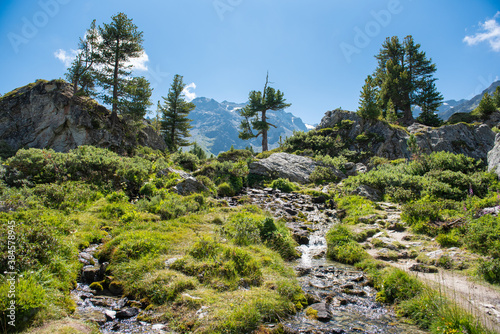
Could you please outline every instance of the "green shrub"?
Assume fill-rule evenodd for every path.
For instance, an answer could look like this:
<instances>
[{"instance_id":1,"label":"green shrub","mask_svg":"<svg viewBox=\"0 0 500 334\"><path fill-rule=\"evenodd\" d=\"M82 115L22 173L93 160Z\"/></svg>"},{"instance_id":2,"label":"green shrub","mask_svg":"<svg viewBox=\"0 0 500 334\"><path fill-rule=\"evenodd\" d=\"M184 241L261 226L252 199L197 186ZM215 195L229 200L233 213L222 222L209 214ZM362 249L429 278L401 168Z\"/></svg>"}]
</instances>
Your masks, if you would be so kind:
<instances>
[{"instance_id":1,"label":"green shrub","mask_svg":"<svg viewBox=\"0 0 500 334\"><path fill-rule=\"evenodd\" d=\"M232 162L244 161L250 158L252 158L252 154L249 150L241 149L234 149L236 150L231 150L226 152L222 152L218 154L217 160L221 162L229 161Z\"/></svg>"},{"instance_id":2,"label":"green shrub","mask_svg":"<svg viewBox=\"0 0 500 334\"><path fill-rule=\"evenodd\" d=\"M460 247L462 244L462 237L464 236L459 235L453 230L452 232L439 234L436 238L436 242L438 242L439 243L441 247L449 248L450 247Z\"/></svg>"},{"instance_id":3,"label":"green shrub","mask_svg":"<svg viewBox=\"0 0 500 334\"><path fill-rule=\"evenodd\" d=\"M231 219L224 227L224 231L226 235L230 236L235 244L240 246L244 246L261 242L261 238L260 238L263 222L254 218L250 217L246 217L245 215L238 214Z\"/></svg>"},{"instance_id":4,"label":"green shrub","mask_svg":"<svg viewBox=\"0 0 500 334\"><path fill-rule=\"evenodd\" d=\"M203 208L204 202L199 200L204 197L198 194L194 194L189 196L183 196L172 193L164 193L161 195L157 195L149 199L141 199L136 203L136 207L140 210L160 215L161 219L166 220L174 219L181 216L199 211Z\"/></svg>"},{"instance_id":5,"label":"green shrub","mask_svg":"<svg viewBox=\"0 0 500 334\"><path fill-rule=\"evenodd\" d=\"M217 195L220 197L231 197L235 195L236 194L235 192L229 183L225 182L224 182L217 187Z\"/></svg>"},{"instance_id":6,"label":"green shrub","mask_svg":"<svg viewBox=\"0 0 500 334\"><path fill-rule=\"evenodd\" d=\"M287 179L282 178L278 178L278 179L272 181L270 186L271 188L280 190L280 191L288 193L293 191L296 190L296 186L292 182Z\"/></svg>"},{"instance_id":7,"label":"green shrub","mask_svg":"<svg viewBox=\"0 0 500 334\"><path fill-rule=\"evenodd\" d=\"M227 183L235 194L241 191L247 176L248 174L248 167L245 161L241 161L234 163L227 161L221 162L217 161L213 161L206 164L201 167L200 170L195 173L196 176L205 176L212 180L216 186L218 186L224 183Z\"/></svg>"},{"instance_id":8,"label":"green shrub","mask_svg":"<svg viewBox=\"0 0 500 334\"><path fill-rule=\"evenodd\" d=\"M86 208L91 203L100 198L102 195L97 189L97 187L80 182L68 181L61 184L57 183L41 184L34 185L32 192L43 205L49 208L64 210L75 209L81 210Z\"/></svg>"},{"instance_id":9,"label":"green shrub","mask_svg":"<svg viewBox=\"0 0 500 334\"><path fill-rule=\"evenodd\" d=\"M172 154L171 158L174 163L189 171L194 171L197 167L200 162L199 158L195 155L191 153L187 152L177 152L173 154Z\"/></svg>"},{"instance_id":10,"label":"green shrub","mask_svg":"<svg viewBox=\"0 0 500 334\"><path fill-rule=\"evenodd\" d=\"M492 284L500 284L500 259L496 258L492 260L484 260L480 265L478 269L478 274L483 277L486 281Z\"/></svg>"},{"instance_id":11,"label":"green shrub","mask_svg":"<svg viewBox=\"0 0 500 334\"><path fill-rule=\"evenodd\" d=\"M466 227L467 236L464 240L466 245L472 250L484 255L489 255L495 258L500 258L500 226L499 222L500 218L489 215L485 215L468 223Z\"/></svg>"},{"instance_id":12,"label":"green shrub","mask_svg":"<svg viewBox=\"0 0 500 334\"><path fill-rule=\"evenodd\" d=\"M317 166L310 175L309 180L317 184L321 184L333 182L337 182L340 180L338 176L334 173L331 167L321 166Z\"/></svg>"},{"instance_id":13,"label":"green shrub","mask_svg":"<svg viewBox=\"0 0 500 334\"><path fill-rule=\"evenodd\" d=\"M19 275L15 284L15 308L14 312L15 318L15 328L20 329L26 326L34 315L46 304L46 291L32 275ZM7 323L12 320L6 316L12 313L8 308L11 307L9 294L11 296L11 282L4 276L0 281L0 328L11 328L11 326Z\"/></svg>"},{"instance_id":14,"label":"green shrub","mask_svg":"<svg viewBox=\"0 0 500 334\"><path fill-rule=\"evenodd\" d=\"M147 182L143 184L144 185L140 188L139 193L140 195L145 196L150 198L156 195L158 191L154 183L151 182Z\"/></svg>"}]
</instances>

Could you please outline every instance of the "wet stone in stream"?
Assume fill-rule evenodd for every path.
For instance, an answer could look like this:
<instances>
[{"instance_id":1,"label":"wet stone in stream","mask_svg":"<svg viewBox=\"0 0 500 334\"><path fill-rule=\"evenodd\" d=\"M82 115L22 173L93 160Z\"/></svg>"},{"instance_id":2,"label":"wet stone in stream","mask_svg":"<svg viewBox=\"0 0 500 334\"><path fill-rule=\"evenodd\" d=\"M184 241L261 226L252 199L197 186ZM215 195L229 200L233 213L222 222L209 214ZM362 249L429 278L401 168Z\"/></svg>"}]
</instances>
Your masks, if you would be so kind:
<instances>
[{"instance_id":1,"label":"wet stone in stream","mask_svg":"<svg viewBox=\"0 0 500 334\"><path fill-rule=\"evenodd\" d=\"M73 316L80 319L96 323L100 326L101 333L121 333L125 334L140 333L145 333L156 334L167 333L167 327L163 324L152 324L140 321L136 318L144 311L135 306L141 303L129 300L125 297L121 297L121 287L110 284L109 288L98 292L90 288L90 283L102 281L105 277L106 264L100 264L94 255L99 245L93 245L79 253L79 259L84 265L81 275L80 282L71 294L77 305L75 312Z\"/></svg>"}]
</instances>

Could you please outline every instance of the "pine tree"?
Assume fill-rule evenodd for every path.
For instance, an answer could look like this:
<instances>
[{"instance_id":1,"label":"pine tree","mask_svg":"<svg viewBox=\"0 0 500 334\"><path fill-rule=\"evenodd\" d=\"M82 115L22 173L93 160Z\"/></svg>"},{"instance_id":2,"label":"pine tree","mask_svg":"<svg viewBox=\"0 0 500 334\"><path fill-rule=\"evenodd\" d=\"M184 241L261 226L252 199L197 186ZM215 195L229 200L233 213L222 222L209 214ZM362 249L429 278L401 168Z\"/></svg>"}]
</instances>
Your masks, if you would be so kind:
<instances>
[{"instance_id":1,"label":"pine tree","mask_svg":"<svg viewBox=\"0 0 500 334\"><path fill-rule=\"evenodd\" d=\"M486 118L494 112L496 111L496 107L492 97L486 92L484 95L475 111L483 118Z\"/></svg>"},{"instance_id":2,"label":"pine tree","mask_svg":"<svg viewBox=\"0 0 500 334\"><path fill-rule=\"evenodd\" d=\"M162 120L161 114L162 114L160 101L158 101L157 104L157 108L155 113L155 117L152 123L152 125L155 131L158 135L161 135L161 118Z\"/></svg>"},{"instance_id":3,"label":"pine tree","mask_svg":"<svg viewBox=\"0 0 500 334\"><path fill-rule=\"evenodd\" d=\"M396 123L398 119L398 116L393 103L392 100L389 100L386 111L386 120L390 123Z\"/></svg>"},{"instance_id":4,"label":"pine tree","mask_svg":"<svg viewBox=\"0 0 500 334\"><path fill-rule=\"evenodd\" d=\"M378 118L380 115L380 109L377 103L378 90L374 85L374 81L372 76L369 74L365 80L365 84L362 89L359 102L359 108L357 112L359 116L365 119L369 119L373 120Z\"/></svg>"},{"instance_id":5,"label":"pine tree","mask_svg":"<svg viewBox=\"0 0 500 334\"><path fill-rule=\"evenodd\" d=\"M291 104L285 103L284 95L280 90L276 90L268 85L269 83L267 73L264 89L262 92L258 91L251 91L249 94L249 104L239 111L240 115L245 118L240 125L239 139L247 140L262 135L262 152L268 151L268 131L270 126L277 127L267 121L267 111L271 110L275 111L289 107ZM252 130L258 131L255 135Z\"/></svg>"},{"instance_id":6,"label":"pine tree","mask_svg":"<svg viewBox=\"0 0 500 334\"><path fill-rule=\"evenodd\" d=\"M127 94L127 77L131 74L130 70L131 65L127 65L130 59L139 57L143 52L143 33L137 30L137 26L124 13L120 13L112 17L112 22L104 25L98 29L101 39L98 48L99 52L96 61L101 69L98 76L98 82L103 88L105 92L102 96L105 103L112 105L112 112L117 113L123 111L122 109L124 98Z\"/></svg>"},{"instance_id":7,"label":"pine tree","mask_svg":"<svg viewBox=\"0 0 500 334\"><path fill-rule=\"evenodd\" d=\"M495 91L493 95L493 100L495 104L496 108L500 109L500 86L497 86Z\"/></svg>"},{"instance_id":8,"label":"pine tree","mask_svg":"<svg viewBox=\"0 0 500 334\"><path fill-rule=\"evenodd\" d=\"M183 77L177 74L174 78L173 82L169 91L167 97L162 97L164 101L164 105L159 104L158 106L162 112L162 129L167 147L170 152L174 152L184 146L189 146L190 144L185 138L190 137L189 131L192 127L190 124L191 120L187 118L190 111L194 110L196 106L192 103L185 101L183 95L183 91L186 85L183 82Z\"/></svg>"},{"instance_id":9,"label":"pine tree","mask_svg":"<svg viewBox=\"0 0 500 334\"><path fill-rule=\"evenodd\" d=\"M83 39L80 38L77 54L71 65L67 70L66 77L73 85L73 94L76 95L79 91L78 87L81 86L81 94L88 96L92 96L95 85L94 70L94 65L97 55L98 33L95 20L93 20Z\"/></svg>"},{"instance_id":10,"label":"pine tree","mask_svg":"<svg viewBox=\"0 0 500 334\"><path fill-rule=\"evenodd\" d=\"M207 158L207 154L206 153L197 143L198 142L194 142L193 145L193 146L189 152L197 156L200 160L204 160Z\"/></svg>"},{"instance_id":11,"label":"pine tree","mask_svg":"<svg viewBox=\"0 0 500 334\"><path fill-rule=\"evenodd\" d=\"M412 36L407 36L401 44L397 36L389 38L383 43L382 48L376 56L379 65L375 71L376 82L380 90L381 105L387 108L387 103L392 100L396 110L403 110L403 123L410 123L413 119L411 109L412 105L419 104L422 97L422 92L430 82L435 80L432 76L436 68L431 59L427 59L425 52L420 51L420 44L415 44ZM439 95L434 97L435 101L427 100L427 103L440 102L443 98Z\"/></svg>"},{"instance_id":12,"label":"pine tree","mask_svg":"<svg viewBox=\"0 0 500 334\"><path fill-rule=\"evenodd\" d=\"M143 119L147 112L147 108L152 105L150 98L152 94L152 88L150 88L150 83L143 77L135 77L128 81L125 87L125 98L123 102L122 110L122 114L130 116L133 120L137 121Z\"/></svg>"},{"instance_id":13,"label":"pine tree","mask_svg":"<svg viewBox=\"0 0 500 334\"><path fill-rule=\"evenodd\" d=\"M419 105L422 110L421 114L416 119L419 123L430 126L437 127L441 125L442 121L436 113L437 109L441 104L442 99L442 95L438 92L435 85L433 81L429 80L423 88L420 97Z\"/></svg>"}]
</instances>

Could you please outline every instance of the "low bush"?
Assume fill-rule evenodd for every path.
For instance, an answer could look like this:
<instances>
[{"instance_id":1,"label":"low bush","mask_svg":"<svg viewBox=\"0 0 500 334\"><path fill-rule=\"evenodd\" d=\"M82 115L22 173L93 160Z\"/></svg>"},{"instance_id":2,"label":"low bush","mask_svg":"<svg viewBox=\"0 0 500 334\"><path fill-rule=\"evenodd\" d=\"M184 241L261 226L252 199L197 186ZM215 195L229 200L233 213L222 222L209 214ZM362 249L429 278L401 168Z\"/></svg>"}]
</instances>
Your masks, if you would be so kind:
<instances>
[{"instance_id":1,"label":"low bush","mask_svg":"<svg viewBox=\"0 0 500 334\"><path fill-rule=\"evenodd\" d=\"M222 182L217 188L217 195L220 197L230 197L235 196L236 193L229 183L225 182Z\"/></svg>"},{"instance_id":2,"label":"low bush","mask_svg":"<svg viewBox=\"0 0 500 334\"><path fill-rule=\"evenodd\" d=\"M500 223L499 225L500 218L490 215L485 215L468 223L466 227L467 237L463 239L468 248L481 254L491 256L496 259L500 259Z\"/></svg>"},{"instance_id":3,"label":"low bush","mask_svg":"<svg viewBox=\"0 0 500 334\"><path fill-rule=\"evenodd\" d=\"M189 171L193 171L197 169L197 167L200 162L199 158L194 154L193 153L185 152L177 152L173 154L172 154L171 158L174 163Z\"/></svg>"},{"instance_id":4,"label":"low bush","mask_svg":"<svg viewBox=\"0 0 500 334\"><path fill-rule=\"evenodd\" d=\"M280 191L288 193L293 191L297 189L297 188L294 183L290 181L287 179L282 178L278 178L278 179L273 180L270 185L271 188L280 190Z\"/></svg>"},{"instance_id":5,"label":"low bush","mask_svg":"<svg viewBox=\"0 0 500 334\"><path fill-rule=\"evenodd\" d=\"M338 182L340 179L334 172L331 167L321 166L317 166L310 175L309 177L310 181L317 184L321 184L333 182Z\"/></svg>"},{"instance_id":6,"label":"low bush","mask_svg":"<svg viewBox=\"0 0 500 334\"><path fill-rule=\"evenodd\" d=\"M229 161L232 162L245 161L253 156L251 152L249 150L243 149L233 149L235 150L231 150L224 152L219 153L217 160L221 162Z\"/></svg>"},{"instance_id":7,"label":"low bush","mask_svg":"<svg viewBox=\"0 0 500 334\"><path fill-rule=\"evenodd\" d=\"M500 284L500 259L496 258L492 260L486 260L482 261L478 268L478 274L483 277L486 281L492 284Z\"/></svg>"},{"instance_id":8,"label":"low bush","mask_svg":"<svg viewBox=\"0 0 500 334\"><path fill-rule=\"evenodd\" d=\"M436 238L436 242L438 242L440 246L445 248L454 247L459 247L463 244L462 240L463 236L458 234L454 229L453 231L452 231L448 233L440 233Z\"/></svg>"}]
</instances>

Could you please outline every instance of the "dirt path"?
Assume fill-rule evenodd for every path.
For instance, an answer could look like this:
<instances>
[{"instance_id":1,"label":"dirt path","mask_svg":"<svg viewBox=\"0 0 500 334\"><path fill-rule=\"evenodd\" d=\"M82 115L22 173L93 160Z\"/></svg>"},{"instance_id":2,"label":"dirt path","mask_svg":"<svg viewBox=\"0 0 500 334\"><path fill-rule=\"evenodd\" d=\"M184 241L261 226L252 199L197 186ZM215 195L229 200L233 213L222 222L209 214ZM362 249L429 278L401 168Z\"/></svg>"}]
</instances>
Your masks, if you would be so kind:
<instances>
[{"instance_id":1,"label":"dirt path","mask_svg":"<svg viewBox=\"0 0 500 334\"><path fill-rule=\"evenodd\" d=\"M456 271L439 268L436 273L420 272L409 269L413 266L418 263L414 258L404 256L400 256L396 259L387 259L380 255L381 249L373 248L367 250L369 254L382 261L406 271L436 289L443 292L450 300L454 300L463 308L472 314L486 327L500 334L500 288L495 287L471 280L472 279ZM438 258L440 255L450 255L456 258L463 256L465 252L457 248L441 249L435 241L415 241L410 232L406 231L402 231L388 230L384 235L379 237L390 247L390 239L398 242L407 253L413 249L419 252L426 252L430 249L437 249L426 254ZM384 220L389 224L399 223L402 224L400 217L401 212L397 206L383 204L381 206L387 214ZM396 251L396 247L390 250ZM401 255L401 249L397 250ZM371 242L370 238L367 243Z\"/></svg>"},{"instance_id":2,"label":"dirt path","mask_svg":"<svg viewBox=\"0 0 500 334\"><path fill-rule=\"evenodd\" d=\"M408 264L399 263L395 262L390 264L410 273L419 279L437 290L442 291L450 300L454 300L463 308L472 314L485 326L490 329L500 333L500 294L499 289L492 288L470 280L469 278L457 272L453 272L440 269L438 273L425 273L410 271Z\"/></svg>"}]
</instances>

